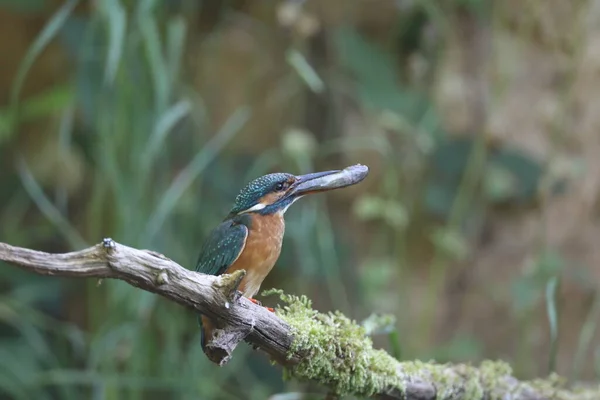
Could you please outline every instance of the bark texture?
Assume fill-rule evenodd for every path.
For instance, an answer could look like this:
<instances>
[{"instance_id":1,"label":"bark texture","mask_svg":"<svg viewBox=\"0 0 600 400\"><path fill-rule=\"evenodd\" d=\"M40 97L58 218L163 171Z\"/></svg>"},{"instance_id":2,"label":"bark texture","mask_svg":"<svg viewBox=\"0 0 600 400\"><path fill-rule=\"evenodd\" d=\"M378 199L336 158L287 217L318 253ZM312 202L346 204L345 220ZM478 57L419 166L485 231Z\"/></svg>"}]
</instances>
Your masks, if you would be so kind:
<instances>
[{"instance_id":1,"label":"bark texture","mask_svg":"<svg viewBox=\"0 0 600 400\"><path fill-rule=\"evenodd\" d=\"M0 243L0 260L38 274L78 278L101 278L122 280L137 288L158 294L170 300L197 311L215 320L220 329L210 345L209 359L220 365L227 362L238 343L245 341L268 354L272 359L292 371L294 376L304 379L312 379L339 389L339 380L354 381L353 376L368 381L368 385L359 386L345 385L343 392L385 399L422 400L461 399L513 399L517 400L566 399L600 399L600 390L597 386L568 390L560 380L555 378L530 382L522 382L513 377L508 366L502 363L485 362L479 367L463 365L445 365L417 362L399 362L381 350L364 349L374 359L365 363L362 371L343 370L344 362L330 364L340 366L340 370L328 370L323 377L310 375L310 371L319 371L318 352L325 351L310 344L312 333L302 331L306 323L295 323L292 305L274 314L238 295L237 288L244 275L243 271L216 277L187 270L163 255L152 251L135 249L115 242L111 239L105 239L99 244L80 251L62 254L52 254ZM306 322L314 319L327 323L329 318L346 318L318 313L307 305ZM343 357L345 353L342 347L335 351ZM304 338L300 344L293 342L296 337ZM387 372L382 378L377 375L379 370ZM352 329L360 333L360 327L348 325ZM344 330L335 333L343 337ZM383 357L386 364L380 364ZM341 329L346 329L342 322Z\"/></svg>"}]
</instances>

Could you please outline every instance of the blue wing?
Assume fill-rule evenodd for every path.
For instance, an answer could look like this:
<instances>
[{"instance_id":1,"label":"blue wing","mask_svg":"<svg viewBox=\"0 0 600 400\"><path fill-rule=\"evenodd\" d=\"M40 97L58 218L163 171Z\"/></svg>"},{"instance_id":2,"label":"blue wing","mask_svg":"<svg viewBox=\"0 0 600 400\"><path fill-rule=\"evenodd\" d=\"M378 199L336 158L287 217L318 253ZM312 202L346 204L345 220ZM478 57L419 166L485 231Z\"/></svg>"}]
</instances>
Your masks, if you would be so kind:
<instances>
[{"instance_id":1,"label":"blue wing","mask_svg":"<svg viewBox=\"0 0 600 400\"><path fill-rule=\"evenodd\" d=\"M202 247L196 267L197 272L213 275L221 275L235 262L244 249L248 232L248 228L242 224L238 224L231 220L227 220L216 227L209 235ZM213 329L211 321L205 317L198 315L198 321L201 331L201 345L204 350L207 338L211 338Z\"/></svg>"},{"instance_id":2,"label":"blue wing","mask_svg":"<svg viewBox=\"0 0 600 400\"><path fill-rule=\"evenodd\" d=\"M218 225L209 235L202 248L196 267L196 271L206 274L213 275L221 275L235 262L244 249L248 232L248 228L242 224L238 224L231 220L227 220Z\"/></svg>"}]
</instances>

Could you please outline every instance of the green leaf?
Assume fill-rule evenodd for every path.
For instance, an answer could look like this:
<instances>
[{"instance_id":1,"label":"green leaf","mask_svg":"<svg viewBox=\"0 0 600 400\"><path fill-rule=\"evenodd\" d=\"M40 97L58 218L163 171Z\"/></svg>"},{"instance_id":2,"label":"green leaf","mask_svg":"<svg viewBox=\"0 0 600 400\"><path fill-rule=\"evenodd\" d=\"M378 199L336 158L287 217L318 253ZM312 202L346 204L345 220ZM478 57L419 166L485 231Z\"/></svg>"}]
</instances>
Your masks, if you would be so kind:
<instances>
[{"instance_id":1,"label":"green leaf","mask_svg":"<svg viewBox=\"0 0 600 400\"><path fill-rule=\"evenodd\" d=\"M514 311L518 314L522 314L532 309L540 297L540 287L532 278L523 277L515 280L512 284L511 288L513 303L512 303Z\"/></svg>"},{"instance_id":2,"label":"green leaf","mask_svg":"<svg viewBox=\"0 0 600 400\"><path fill-rule=\"evenodd\" d=\"M354 214L359 218L365 220L371 220L379 218L383 214L385 207L385 201L379 197L367 195L363 195L357 199L354 203L353 210Z\"/></svg>"},{"instance_id":3,"label":"green leaf","mask_svg":"<svg viewBox=\"0 0 600 400\"><path fill-rule=\"evenodd\" d=\"M176 125L179 122L191 112L191 103L186 100L182 100L169 108L160 116L155 125L154 130L148 141L147 147L143 153L145 169L149 168L155 157L163 145L168 135Z\"/></svg>"},{"instance_id":4,"label":"green leaf","mask_svg":"<svg viewBox=\"0 0 600 400\"><path fill-rule=\"evenodd\" d=\"M183 194L197 177L216 156L219 152L244 126L250 117L251 113L249 107L241 107L232 114L219 131L196 155L175 180L162 197L159 203L147 224L145 231L145 239L147 244L154 237Z\"/></svg>"},{"instance_id":5,"label":"green leaf","mask_svg":"<svg viewBox=\"0 0 600 400\"><path fill-rule=\"evenodd\" d=\"M518 182L516 177L508 170L500 166L494 165L490 165L486 170L484 179L483 180L484 192L491 201L504 201L509 199L514 196L517 190L517 186Z\"/></svg>"},{"instance_id":6,"label":"green leaf","mask_svg":"<svg viewBox=\"0 0 600 400\"><path fill-rule=\"evenodd\" d=\"M386 88L392 85L392 90L395 90L396 80L396 74L394 70L394 63L389 54L374 46L355 30L347 28L344 28L337 31L335 35L335 41L342 66L350 70L358 81L371 84L375 87Z\"/></svg>"},{"instance_id":7,"label":"green leaf","mask_svg":"<svg viewBox=\"0 0 600 400\"><path fill-rule=\"evenodd\" d=\"M13 124L6 134L10 135L14 130L14 125L17 121L16 117L19 113L19 103L21 92L27 76L34 63L47 46L56 36L63 27L77 4L79 0L69 0L64 3L50 19L32 43L20 64L13 84L11 88L10 103L10 113L12 116L9 122Z\"/></svg>"},{"instance_id":8,"label":"green leaf","mask_svg":"<svg viewBox=\"0 0 600 400\"><path fill-rule=\"evenodd\" d=\"M396 273L397 261L390 258L371 257L364 260L359 271L359 278L361 293L364 293L365 298L372 302L383 303L389 304L386 299L390 299L397 300L397 296L387 292L386 290L393 281Z\"/></svg>"},{"instance_id":9,"label":"green leaf","mask_svg":"<svg viewBox=\"0 0 600 400\"><path fill-rule=\"evenodd\" d=\"M334 37L340 60L341 65L350 71L355 78L359 98L368 107L380 110L388 109L401 114L415 125L420 123L421 119L430 110L430 103L425 95L400 86L397 77L398 66L388 53L372 44L353 29L344 28L338 30ZM436 119L429 119L423 127L432 128L431 123Z\"/></svg>"},{"instance_id":10,"label":"green leaf","mask_svg":"<svg viewBox=\"0 0 600 400\"><path fill-rule=\"evenodd\" d=\"M536 273L541 279L546 280L558 275L564 268L566 264L564 259L560 253L556 251L551 250L547 250L542 253L539 258L537 264L537 268Z\"/></svg>"},{"instance_id":11,"label":"green leaf","mask_svg":"<svg viewBox=\"0 0 600 400\"><path fill-rule=\"evenodd\" d=\"M302 53L294 49L291 49L286 52L286 57L287 61L294 69L311 90L316 93L322 93L325 88L325 84L314 69L306 59Z\"/></svg>"},{"instance_id":12,"label":"green leaf","mask_svg":"<svg viewBox=\"0 0 600 400\"><path fill-rule=\"evenodd\" d=\"M451 182L458 185L461 180L468 163L469 158L473 150L474 142L474 138L448 139L439 144L435 151L430 157L431 167L435 176L439 176L445 181Z\"/></svg>"},{"instance_id":13,"label":"green leaf","mask_svg":"<svg viewBox=\"0 0 600 400\"><path fill-rule=\"evenodd\" d=\"M170 80L172 84L176 82L179 72L184 50L187 27L185 20L181 17L175 17L169 20L167 28L167 60Z\"/></svg>"},{"instance_id":14,"label":"green leaf","mask_svg":"<svg viewBox=\"0 0 600 400\"><path fill-rule=\"evenodd\" d=\"M495 153L490 156L490 164L512 175L515 180L510 198L514 201L521 203L531 201L537 197L538 189L541 180L544 173L544 169L540 163L522 151L512 148L504 148Z\"/></svg>"},{"instance_id":15,"label":"green leaf","mask_svg":"<svg viewBox=\"0 0 600 400\"><path fill-rule=\"evenodd\" d=\"M549 373L555 372L556 368L556 362L558 343L558 328L556 298L556 292L558 284L558 277L553 277L548 282L546 286L546 307L549 324L551 345L549 359Z\"/></svg>"},{"instance_id":16,"label":"green leaf","mask_svg":"<svg viewBox=\"0 0 600 400\"><path fill-rule=\"evenodd\" d=\"M30 97L22 102L20 108L19 122L25 122L42 117L51 115L62 110L73 102L74 98L74 91L72 85L60 85L45 91L38 95Z\"/></svg>"},{"instance_id":17,"label":"green leaf","mask_svg":"<svg viewBox=\"0 0 600 400\"><path fill-rule=\"evenodd\" d=\"M595 289L594 296L594 301L591 308L586 316L585 322L580 332L577 344L577 348L574 356L571 377L571 381L578 381L581 377L581 372L585 363L586 358L589 356L590 346L597 330L598 322L600 318L600 293Z\"/></svg>"},{"instance_id":18,"label":"green leaf","mask_svg":"<svg viewBox=\"0 0 600 400\"><path fill-rule=\"evenodd\" d=\"M408 212L404 206L404 205L397 201L388 201L385 206L384 213L384 218L387 223L392 227L398 229L404 228L408 225L409 221L409 217Z\"/></svg>"},{"instance_id":19,"label":"green leaf","mask_svg":"<svg viewBox=\"0 0 600 400\"><path fill-rule=\"evenodd\" d=\"M121 4L119 0L104 0L99 2L99 8L108 26L108 51L105 63L105 72L104 81L109 84L113 83L118 69L123 52L125 40L126 27L127 17L125 8Z\"/></svg>"},{"instance_id":20,"label":"green leaf","mask_svg":"<svg viewBox=\"0 0 600 400\"><path fill-rule=\"evenodd\" d=\"M0 8L7 8L19 13L31 13L43 10L47 4L47 0L0 0Z\"/></svg>"},{"instance_id":21,"label":"green leaf","mask_svg":"<svg viewBox=\"0 0 600 400\"><path fill-rule=\"evenodd\" d=\"M20 160L17 165L18 172L24 187L27 192L43 214L50 220L60 233L66 238L73 249L88 247L85 241L69 222L52 203L44 193L42 189L31 173L24 160Z\"/></svg>"},{"instance_id":22,"label":"green leaf","mask_svg":"<svg viewBox=\"0 0 600 400\"><path fill-rule=\"evenodd\" d=\"M447 139L438 144L434 151L429 158L430 168L430 172L424 193L425 198L424 201L428 212L434 215L444 218L448 218L452 209L454 203L472 152L474 148L474 142L472 138L463 138L459 139Z\"/></svg>"},{"instance_id":23,"label":"green leaf","mask_svg":"<svg viewBox=\"0 0 600 400\"><path fill-rule=\"evenodd\" d=\"M281 149L283 153L300 162L309 162L315 155L318 149L319 145L315 137L311 132L297 128L291 128L283 133L281 140Z\"/></svg>"},{"instance_id":24,"label":"green leaf","mask_svg":"<svg viewBox=\"0 0 600 400\"><path fill-rule=\"evenodd\" d=\"M148 2L143 2L137 15L137 21L143 37L148 66L151 74L154 92L155 108L155 112L163 112L168 106L170 95L169 72L165 58L162 52L162 44L156 20L152 12L154 6L152 1Z\"/></svg>"},{"instance_id":25,"label":"green leaf","mask_svg":"<svg viewBox=\"0 0 600 400\"><path fill-rule=\"evenodd\" d=\"M435 230L431 236L432 241L442 252L456 260L463 260L468 255L469 249L468 244L462 235L458 231L441 228Z\"/></svg>"},{"instance_id":26,"label":"green leaf","mask_svg":"<svg viewBox=\"0 0 600 400\"><path fill-rule=\"evenodd\" d=\"M7 110L5 109L0 111L0 144L1 144L10 137L14 126L16 125L15 121L16 119L14 113L9 109Z\"/></svg>"},{"instance_id":27,"label":"green leaf","mask_svg":"<svg viewBox=\"0 0 600 400\"><path fill-rule=\"evenodd\" d=\"M18 113L13 112L14 110L10 108L0 109L0 144L9 137L10 130L19 123L29 122L38 118L52 115L60 111L72 103L74 98L74 89L69 85L60 85L33 96L21 101Z\"/></svg>"},{"instance_id":28,"label":"green leaf","mask_svg":"<svg viewBox=\"0 0 600 400\"><path fill-rule=\"evenodd\" d=\"M89 128L96 128L96 122L103 99L113 94L111 90L103 85L106 78L106 68L105 55L98 56L93 49L106 49L108 45L108 39L98 23L94 20L73 15L65 24L61 32L61 41L66 52L77 66L75 78L75 94L77 99L78 110L81 114L83 123Z\"/></svg>"},{"instance_id":29,"label":"green leaf","mask_svg":"<svg viewBox=\"0 0 600 400\"><path fill-rule=\"evenodd\" d=\"M458 186L456 183L442 182L429 182L425 189L425 197L424 201L427 211L432 214L446 219L450 214L455 199L458 191Z\"/></svg>"}]
</instances>

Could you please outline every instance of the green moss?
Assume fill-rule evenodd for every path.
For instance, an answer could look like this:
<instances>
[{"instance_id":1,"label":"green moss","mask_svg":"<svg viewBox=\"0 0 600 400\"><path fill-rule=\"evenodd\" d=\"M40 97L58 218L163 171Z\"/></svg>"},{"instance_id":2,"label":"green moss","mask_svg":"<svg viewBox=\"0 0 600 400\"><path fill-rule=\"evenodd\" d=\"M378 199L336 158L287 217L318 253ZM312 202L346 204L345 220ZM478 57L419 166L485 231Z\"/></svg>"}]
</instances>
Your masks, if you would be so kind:
<instances>
[{"instance_id":1,"label":"green moss","mask_svg":"<svg viewBox=\"0 0 600 400\"><path fill-rule=\"evenodd\" d=\"M374 350L371 339L365 334L365 329L338 312L323 314L313 310L311 301L305 296L299 297L285 294L281 291L271 290L262 295L278 294L286 306L277 309L277 314L290 325L295 336L290 356L294 354L302 354L302 362L287 369L286 374L296 379L317 381L333 390L338 395L354 394L360 396L370 396L384 388L395 387L402 390L404 385L397 373L398 361L382 350Z\"/></svg>"},{"instance_id":2,"label":"green moss","mask_svg":"<svg viewBox=\"0 0 600 400\"><path fill-rule=\"evenodd\" d=\"M437 391L437 399L452 399L471 400L480 399L499 400L505 398L506 393L515 389L508 384L516 382L516 380L510 380L512 369L508 364L500 361L484 361L479 367L463 364L457 364L453 365L447 364L420 363L409 368L404 368L410 363L401 363L404 375L418 376L435 384Z\"/></svg>"},{"instance_id":3,"label":"green moss","mask_svg":"<svg viewBox=\"0 0 600 400\"><path fill-rule=\"evenodd\" d=\"M311 380L322 384L338 395L370 396L375 393L394 388L404 393L407 383L417 379L435 386L437 400L477 400L481 399L498 400L508 398L524 398L534 392L542 398L561 400L586 400L597 399L600 388L588 388L570 391L565 389L563 380L556 376L528 382L520 382L512 377L512 369L508 364L500 361L484 361L479 367L463 364L440 364L419 361L399 362L384 351L375 349L364 327L359 325L338 312L324 314L312 309L312 302L305 296L286 295L280 289L263 292L263 296L277 294L286 305L276 309L277 314L291 326L294 339L289 356L300 355L300 363L284 370L284 379Z\"/></svg>"},{"instance_id":4,"label":"green moss","mask_svg":"<svg viewBox=\"0 0 600 400\"><path fill-rule=\"evenodd\" d=\"M484 394L490 395L490 399L498 399L492 393L500 393L506 377L512 374L510 366L502 362L484 362L479 369L468 365L444 365L421 361L399 362L383 350L374 349L372 342L364 328L338 312L320 313L312 308L312 302L305 296L288 295L279 290L266 291L263 296L277 294L286 305L277 309L277 314L290 325L295 336L290 355L300 354L302 362L284 371L285 376L303 380L311 380L316 381L330 388L338 395L352 394L367 397L387 389L396 388L405 393L406 383L417 378L435 385L437 392L437 399L462 399L467 400L484 398Z\"/></svg>"}]
</instances>

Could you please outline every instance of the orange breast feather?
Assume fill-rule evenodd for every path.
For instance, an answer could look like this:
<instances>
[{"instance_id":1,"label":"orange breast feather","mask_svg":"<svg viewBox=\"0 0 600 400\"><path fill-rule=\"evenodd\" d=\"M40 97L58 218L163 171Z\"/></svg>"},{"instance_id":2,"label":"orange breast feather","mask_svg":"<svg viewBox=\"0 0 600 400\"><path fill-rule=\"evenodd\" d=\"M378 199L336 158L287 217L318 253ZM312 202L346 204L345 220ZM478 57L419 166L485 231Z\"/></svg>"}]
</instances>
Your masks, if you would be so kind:
<instances>
[{"instance_id":1,"label":"orange breast feather","mask_svg":"<svg viewBox=\"0 0 600 400\"><path fill-rule=\"evenodd\" d=\"M258 215L253 217L244 249L236 261L227 269L227 273L242 269L246 270L246 275L242 281L239 290L247 297L253 297L258 292L263 281L275 264L280 255L285 226L283 216L278 213L271 215Z\"/></svg>"}]
</instances>

